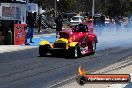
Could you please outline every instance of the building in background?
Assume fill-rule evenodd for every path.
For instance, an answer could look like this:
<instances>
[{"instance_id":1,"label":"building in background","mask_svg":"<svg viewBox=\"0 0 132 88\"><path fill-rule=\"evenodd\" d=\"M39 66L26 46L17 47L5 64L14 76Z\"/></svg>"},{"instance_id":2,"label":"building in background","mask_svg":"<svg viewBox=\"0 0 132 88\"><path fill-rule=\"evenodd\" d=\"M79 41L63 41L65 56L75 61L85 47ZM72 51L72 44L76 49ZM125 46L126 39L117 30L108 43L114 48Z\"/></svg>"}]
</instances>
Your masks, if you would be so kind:
<instances>
[{"instance_id":1,"label":"building in background","mask_svg":"<svg viewBox=\"0 0 132 88\"><path fill-rule=\"evenodd\" d=\"M17 24L26 24L26 17L28 12L30 11L34 11L34 15L36 19L37 17L38 11L38 7L36 2L37 1L33 0L31 4L30 2L32 1L24 0L0 0L0 44L8 44L6 45L14 44L14 25Z\"/></svg>"}]
</instances>

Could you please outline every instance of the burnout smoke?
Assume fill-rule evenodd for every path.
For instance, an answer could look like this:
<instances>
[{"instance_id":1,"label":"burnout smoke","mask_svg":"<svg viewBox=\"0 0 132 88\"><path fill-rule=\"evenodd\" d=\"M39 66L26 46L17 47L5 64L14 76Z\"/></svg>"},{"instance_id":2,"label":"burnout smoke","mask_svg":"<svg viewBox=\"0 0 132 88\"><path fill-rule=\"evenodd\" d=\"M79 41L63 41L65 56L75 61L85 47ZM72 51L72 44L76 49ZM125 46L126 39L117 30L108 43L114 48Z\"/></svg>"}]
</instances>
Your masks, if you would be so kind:
<instances>
[{"instance_id":1,"label":"burnout smoke","mask_svg":"<svg viewBox=\"0 0 132 88\"><path fill-rule=\"evenodd\" d=\"M101 50L102 49L116 47L121 46L127 44L125 45L132 43L132 29L130 26L129 30L127 27L123 26L122 26L118 28L117 27L116 25L115 25L111 27L107 27L106 29L106 27L103 29L99 29L95 28L94 32L97 34L98 38L97 50Z\"/></svg>"}]
</instances>

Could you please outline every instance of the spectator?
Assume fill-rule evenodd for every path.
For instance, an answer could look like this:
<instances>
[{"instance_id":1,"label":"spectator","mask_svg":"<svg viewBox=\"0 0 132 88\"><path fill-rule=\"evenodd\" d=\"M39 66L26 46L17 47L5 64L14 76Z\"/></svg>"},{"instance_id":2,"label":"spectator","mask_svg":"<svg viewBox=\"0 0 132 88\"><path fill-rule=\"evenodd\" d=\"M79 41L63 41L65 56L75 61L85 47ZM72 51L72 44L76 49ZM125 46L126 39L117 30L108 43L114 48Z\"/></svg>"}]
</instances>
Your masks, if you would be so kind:
<instances>
[{"instance_id":1,"label":"spectator","mask_svg":"<svg viewBox=\"0 0 132 88\"><path fill-rule=\"evenodd\" d=\"M119 30L121 26L120 20L119 17L115 17L116 30L116 31L120 31Z\"/></svg>"},{"instance_id":2,"label":"spectator","mask_svg":"<svg viewBox=\"0 0 132 88\"><path fill-rule=\"evenodd\" d=\"M31 38L30 39L30 43L35 43L32 41L33 37L34 30L35 24L35 20L33 14L33 12L30 12L26 19L27 26L27 30L25 42L25 45L30 45L27 41L27 39Z\"/></svg>"},{"instance_id":3,"label":"spectator","mask_svg":"<svg viewBox=\"0 0 132 88\"><path fill-rule=\"evenodd\" d=\"M62 32L63 20L61 16L62 15L58 15L58 16L55 21L56 23L56 37L57 39L57 35L58 35L61 30Z\"/></svg>"},{"instance_id":4,"label":"spectator","mask_svg":"<svg viewBox=\"0 0 132 88\"><path fill-rule=\"evenodd\" d=\"M110 21L110 29L112 32L113 27L114 29L115 24L115 20L111 17L109 17Z\"/></svg>"},{"instance_id":5,"label":"spectator","mask_svg":"<svg viewBox=\"0 0 132 88\"><path fill-rule=\"evenodd\" d=\"M103 15L101 15L100 19L101 29L104 30L105 22L105 16Z\"/></svg>"},{"instance_id":6,"label":"spectator","mask_svg":"<svg viewBox=\"0 0 132 88\"><path fill-rule=\"evenodd\" d=\"M101 20L99 16L97 19L97 28L99 36L103 35L102 34L102 32L103 28L102 30Z\"/></svg>"}]
</instances>

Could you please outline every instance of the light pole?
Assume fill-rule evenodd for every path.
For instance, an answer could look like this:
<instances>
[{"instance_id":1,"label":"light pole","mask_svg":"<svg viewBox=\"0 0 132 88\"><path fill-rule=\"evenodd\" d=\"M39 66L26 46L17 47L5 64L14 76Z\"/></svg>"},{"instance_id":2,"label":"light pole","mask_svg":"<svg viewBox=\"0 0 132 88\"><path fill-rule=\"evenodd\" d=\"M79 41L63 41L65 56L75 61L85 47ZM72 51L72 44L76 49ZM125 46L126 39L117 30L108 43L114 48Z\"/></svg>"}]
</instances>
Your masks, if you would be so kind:
<instances>
[{"instance_id":1,"label":"light pole","mask_svg":"<svg viewBox=\"0 0 132 88\"><path fill-rule=\"evenodd\" d=\"M84 15L84 9L83 7L82 10L82 15ZM84 0L82 2L84 8L84 1Z\"/></svg>"},{"instance_id":2,"label":"light pole","mask_svg":"<svg viewBox=\"0 0 132 88\"><path fill-rule=\"evenodd\" d=\"M55 18L57 15L57 2L59 2L59 0L55 0Z\"/></svg>"},{"instance_id":3,"label":"light pole","mask_svg":"<svg viewBox=\"0 0 132 88\"><path fill-rule=\"evenodd\" d=\"M56 12L57 6L57 1L55 0L54 4L55 2L55 18L57 15L57 10Z\"/></svg>"},{"instance_id":4,"label":"light pole","mask_svg":"<svg viewBox=\"0 0 132 88\"><path fill-rule=\"evenodd\" d=\"M94 7L95 3L95 0L93 0L92 11L92 24L93 22L94 13L94 9L95 5Z\"/></svg>"}]
</instances>

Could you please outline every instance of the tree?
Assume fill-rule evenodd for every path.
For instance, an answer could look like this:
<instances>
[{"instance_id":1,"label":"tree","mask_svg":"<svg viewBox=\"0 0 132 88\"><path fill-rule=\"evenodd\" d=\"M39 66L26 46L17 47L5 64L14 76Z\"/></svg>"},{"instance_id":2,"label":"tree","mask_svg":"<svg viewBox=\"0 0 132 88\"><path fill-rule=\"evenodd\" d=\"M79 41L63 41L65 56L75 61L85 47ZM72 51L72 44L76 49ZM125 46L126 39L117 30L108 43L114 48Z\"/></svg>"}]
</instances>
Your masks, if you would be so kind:
<instances>
[{"instance_id":1,"label":"tree","mask_svg":"<svg viewBox=\"0 0 132 88\"><path fill-rule=\"evenodd\" d=\"M124 16L122 15L127 15L128 13L132 13L132 0L95 0L95 12L99 12L104 14L112 16L119 15ZM66 11L77 12L91 12L92 8L92 0L59 0L59 2L57 2L57 7L58 7L57 9L62 12L68 12ZM41 6L45 9L50 9L55 8L55 0L38 0L39 7L40 6Z\"/></svg>"},{"instance_id":2,"label":"tree","mask_svg":"<svg viewBox=\"0 0 132 88\"><path fill-rule=\"evenodd\" d=\"M129 9L129 5L127 0L108 0L107 5L107 14L113 17L114 16L121 16L125 15L125 14Z\"/></svg>"},{"instance_id":3,"label":"tree","mask_svg":"<svg viewBox=\"0 0 132 88\"><path fill-rule=\"evenodd\" d=\"M62 11L75 11L75 7L77 0L60 0L58 3L59 9Z\"/></svg>"}]
</instances>

